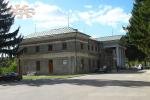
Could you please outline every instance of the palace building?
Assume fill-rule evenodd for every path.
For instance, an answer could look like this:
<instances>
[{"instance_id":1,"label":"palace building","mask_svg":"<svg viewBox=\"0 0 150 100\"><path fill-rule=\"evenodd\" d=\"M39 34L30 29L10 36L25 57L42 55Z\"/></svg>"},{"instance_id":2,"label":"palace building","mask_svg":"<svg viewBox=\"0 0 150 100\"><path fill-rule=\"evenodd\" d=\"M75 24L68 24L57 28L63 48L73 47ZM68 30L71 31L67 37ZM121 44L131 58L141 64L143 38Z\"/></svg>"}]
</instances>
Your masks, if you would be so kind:
<instances>
[{"instance_id":1,"label":"palace building","mask_svg":"<svg viewBox=\"0 0 150 100\"><path fill-rule=\"evenodd\" d=\"M84 73L88 73L93 72L98 68L103 67L101 66L106 66L112 69L116 68L116 66L123 67L125 66L125 48L120 44L120 40L122 37L121 35L105 37L96 38L92 38L92 37L86 34L79 31L79 30L68 27L65 28L53 29L49 31L41 32L30 34L24 38L20 46L20 50L22 50L22 53L18 56L19 62L19 67L18 69L24 74L35 72L38 74L69 74Z\"/></svg>"}]
</instances>

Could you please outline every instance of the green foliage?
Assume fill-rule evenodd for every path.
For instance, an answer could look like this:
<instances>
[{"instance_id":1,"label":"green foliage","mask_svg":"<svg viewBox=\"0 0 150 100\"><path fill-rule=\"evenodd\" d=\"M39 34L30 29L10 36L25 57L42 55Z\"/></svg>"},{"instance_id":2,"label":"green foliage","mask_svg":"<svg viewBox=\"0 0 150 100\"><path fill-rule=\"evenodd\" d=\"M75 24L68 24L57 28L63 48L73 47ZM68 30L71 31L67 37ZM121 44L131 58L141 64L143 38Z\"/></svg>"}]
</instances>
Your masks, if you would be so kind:
<instances>
[{"instance_id":1,"label":"green foliage","mask_svg":"<svg viewBox=\"0 0 150 100\"><path fill-rule=\"evenodd\" d=\"M134 45L128 45L126 48L125 54L126 52L126 57L127 57L129 61L134 61L138 60L139 61L143 61L146 57L146 55Z\"/></svg>"},{"instance_id":2,"label":"green foliage","mask_svg":"<svg viewBox=\"0 0 150 100\"><path fill-rule=\"evenodd\" d=\"M130 20L129 21L130 23L126 29L128 31L127 33L128 38L129 36L129 41L137 47L139 47L137 48L143 51L141 52L143 52L149 56L150 56L150 0L135 0L132 12L132 16Z\"/></svg>"},{"instance_id":3,"label":"green foliage","mask_svg":"<svg viewBox=\"0 0 150 100\"><path fill-rule=\"evenodd\" d=\"M16 60L14 59L10 60L7 60L6 66L0 66L0 74L3 74L12 72L16 72L17 66Z\"/></svg>"},{"instance_id":4,"label":"green foliage","mask_svg":"<svg viewBox=\"0 0 150 100\"><path fill-rule=\"evenodd\" d=\"M19 44L22 40L22 36L18 36L19 28L13 32L11 34L9 31L14 22L14 16L12 11L11 13L11 7L8 6L8 2L5 1L7 0L0 0L0 55L1 53L0 58L1 58L0 60L4 60L2 59L7 56L11 57L16 56L18 51L19 45Z\"/></svg>"},{"instance_id":5,"label":"green foliage","mask_svg":"<svg viewBox=\"0 0 150 100\"><path fill-rule=\"evenodd\" d=\"M129 41L129 37L125 36L123 38L122 36L121 43L121 44L125 46L126 47L125 54L129 62L131 61L135 62L133 61L141 61L145 60L145 59L147 56L144 52L140 50L137 46Z\"/></svg>"}]
</instances>

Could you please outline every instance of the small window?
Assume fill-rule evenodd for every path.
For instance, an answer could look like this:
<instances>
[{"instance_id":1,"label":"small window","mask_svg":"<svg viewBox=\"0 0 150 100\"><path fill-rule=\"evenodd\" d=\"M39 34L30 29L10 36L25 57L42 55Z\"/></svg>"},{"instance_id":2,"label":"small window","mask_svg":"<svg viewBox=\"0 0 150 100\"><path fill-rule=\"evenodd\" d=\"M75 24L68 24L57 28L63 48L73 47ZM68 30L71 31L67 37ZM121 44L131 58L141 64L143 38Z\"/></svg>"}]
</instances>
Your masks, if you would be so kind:
<instances>
[{"instance_id":1,"label":"small window","mask_svg":"<svg viewBox=\"0 0 150 100\"><path fill-rule=\"evenodd\" d=\"M36 52L39 52L39 46L36 46Z\"/></svg>"},{"instance_id":2,"label":"small window","mask_svg":"<svg viewBox=\"0 0 150 100\"><path fill-rule=\"evenodd\" d=\"M84 47L83 43L80 43L81 50L82 49L84 49Z\"/></svg>"},{"instance_id":3,"label":"small window","mask_svg":"<svg viewBox=\"0 0 150 100\"><path fill-rule=\"evenodd\" d=\"M97 46L95 46L95 51L97 51Z\"/></svg>"},{"instance_id":4,"label":"small window","mask_svg":"<svg viewBox=\"0 0 150 100\"><path fill-rule=\"evenodd\" d=\"M36 64L36 71L40 71L40 61L37 61Z\"/></svg>"},{"instance_id":5,"label":"small window","mask_svg":"<svg viewBox=\"0 0 150 100\"><path fill-rule=\"evenodd\" d=\"M48 51L52 51L53 49L53 45L49 44L51 45L48 45Z\"/></svg>"},{"instance_id":6,"label":"small window","mask_svg":"<svg viewBox=\"0 0 150 100\"><path fill-rule=\"evenodd\" d=\"M23 51L25 53L27 53L28 50L26 46Z\"/></svg>"},{"instance_id":7,"label":"small window","mask_svg":"<svg viewBox=\"0 0 150 100\"><path fill-rule=\"evenodd\" d=\"M99 51L99 47L97 47L97 51Z\"/></svg>"},{"instance_id":8,"label":"small window","mask_svg":"<svg viewBox=\"0 0 150 100\"><path fill-rule=\"evenodd\" d=\"M81 68L84 69L84 59L81 59Z\"/></svg>"},{"instance_id":9,"label":"small window","mask_svg":"<svg viewBox=\"0 0 150 100\"><path fill-rule=\"evenodd\" d=\"M99 69L100 62L101 61L97 60L97 66Z\"/></svg>"},{"instance_id":10,"label":"small window","mask_svg":"<svg viewBox=\"0 0 150 100\"><path fill-rule=\"evenodd\" d=\"M89 58L89 65L91 68L91 60Z\"/></svg>"},{"instance_id":11,"label":"small window","mask_svg":"<svg viewBox=\"0 0 150 100\"><path fill-rule=\"evenodd\" d=\"M92 44L91 48L92 52L94 50L94 46Z\"/></svg>"},{"instance_id":12,"label":"small window","mask_svg":"<svg viewBox=\"0 0 150 100\"><path fill-rule=\"evenodd\" d=\"M65 43L62 43L62 50L66 50L67 48L67 43L63 42Z\"/></svg>"},{"instance_id":13,"label":"small window","mask_svg":"<svg viewBox=\"0 0 150 100\"><path fill-rule=\"evenodd\" d=\"M95 60L93 60L93 62L92 66L95 67Z\"/></svg>"},{"instance_id":14,"label":"small window","mask_svg":"<svg viewBox=\"0 0 150 100\"><path fill-rule=\"evenodd\" d=\"M90 45L88 45L88 50L90 50Z\"/></svg>"}]
</instances>

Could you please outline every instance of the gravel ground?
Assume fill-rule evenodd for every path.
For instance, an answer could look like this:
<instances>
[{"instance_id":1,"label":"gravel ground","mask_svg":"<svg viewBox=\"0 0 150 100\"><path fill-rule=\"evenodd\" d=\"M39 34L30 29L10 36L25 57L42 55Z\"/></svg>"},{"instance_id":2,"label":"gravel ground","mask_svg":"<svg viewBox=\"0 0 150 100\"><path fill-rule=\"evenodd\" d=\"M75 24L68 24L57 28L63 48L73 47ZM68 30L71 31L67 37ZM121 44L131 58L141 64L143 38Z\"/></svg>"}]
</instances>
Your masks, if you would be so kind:
<instances>
[{"instance_id":1,"label":"gravel ground","mask_svg":"<svg viewBox=\"0 0 150 100\"><path fill-rule=\"evenodd\" d=\"M144 71L136 72L122 72L118 73L100 74L91 74L79 77L77 77L69 79L52 79L30 80L25 80L20 82L4 83L5 82L0 83L0 100L150 100L150 71L142 70Z\"/></svg>"}]
</instances>

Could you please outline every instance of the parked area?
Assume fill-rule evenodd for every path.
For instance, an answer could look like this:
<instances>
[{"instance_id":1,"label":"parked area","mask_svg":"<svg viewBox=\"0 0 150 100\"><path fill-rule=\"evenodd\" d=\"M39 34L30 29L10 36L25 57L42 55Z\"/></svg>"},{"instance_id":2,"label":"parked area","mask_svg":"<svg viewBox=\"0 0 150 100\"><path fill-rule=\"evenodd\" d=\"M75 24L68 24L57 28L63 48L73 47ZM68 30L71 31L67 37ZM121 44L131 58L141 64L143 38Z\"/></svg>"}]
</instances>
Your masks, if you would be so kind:
<instances>
[{"instance_id":1,"label":"parked area","mask_svg":"<svg viewBox=\"0 0 150 100\"><path fill-rule=\"evenodd\" d=\"M3 82L0 83L0 96L1 100L51 100L101 100L149 100L150 96L150 71L142 70L143 71L131 72L123 72L104 74L92 74L66 79L48 79L28 80L23 80L19 82L13 82L9 83Z\"/></svg>"}]
</instances>

